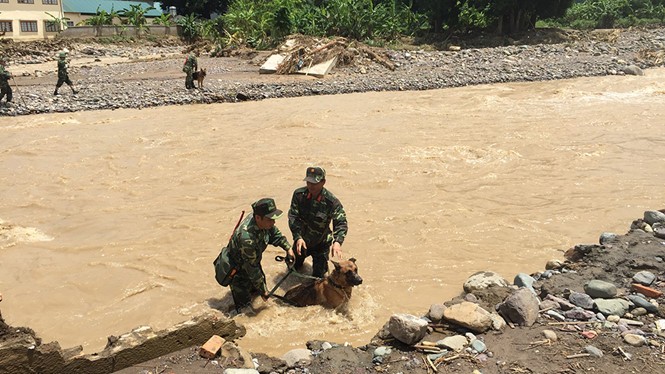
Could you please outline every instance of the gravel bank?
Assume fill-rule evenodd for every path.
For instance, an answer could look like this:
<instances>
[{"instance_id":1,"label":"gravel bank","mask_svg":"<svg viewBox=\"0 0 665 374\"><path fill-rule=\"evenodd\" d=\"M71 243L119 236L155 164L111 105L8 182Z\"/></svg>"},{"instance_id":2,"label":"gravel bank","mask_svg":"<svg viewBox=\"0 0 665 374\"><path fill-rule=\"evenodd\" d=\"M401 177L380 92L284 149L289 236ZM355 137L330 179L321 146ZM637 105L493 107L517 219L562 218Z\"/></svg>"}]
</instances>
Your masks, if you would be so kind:
<instances>
[{"instance_id":1,"label":"gravel bank","mask_svg":"<svg viewBox=\"0 0 665 374\"><path fill-rule=\"evenodd\" d=\"M474 47L472 42L459 42L461 51L434 50L428 45L412 47L408 50L379 50L397 67L391 71L358 51L349 65L339 66L323 79L297 75L282 76L258 74L258 68L270 54L264 52L242 57L212 58L202 55L199 66L207 68L208 74L203 90L185 90L181 68L186 45L105 45L62 41L52 44L51 48L69 48L72 60L70 75L80 93L74 96L67 87L62 87L60 96L52 96L56 79L56 51L34 53L48 49L43 44L35 47L27 43L2 44L3 53L12 57L9 69L15 72L13 105L0 105L0 115L22 115L40 113L127 108L138 108L199 103L231 102L314 95L329 95L373 91L422 90L482 84L523 81L538 81L590 76L639 74L641 69L665 65L665 29L609 31L581 32L540 31L498 47Z\"/></svg>"}]
</instances>

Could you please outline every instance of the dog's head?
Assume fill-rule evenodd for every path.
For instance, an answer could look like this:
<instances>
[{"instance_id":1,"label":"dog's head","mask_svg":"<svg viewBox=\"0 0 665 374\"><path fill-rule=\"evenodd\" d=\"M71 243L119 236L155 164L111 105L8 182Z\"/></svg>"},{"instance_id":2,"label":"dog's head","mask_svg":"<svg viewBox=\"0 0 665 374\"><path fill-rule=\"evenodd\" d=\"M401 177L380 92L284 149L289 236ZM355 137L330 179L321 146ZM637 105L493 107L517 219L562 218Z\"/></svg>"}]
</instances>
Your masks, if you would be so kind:
<instances>
[{"instance_id":1,"label":"dog's head","mask_svg":"<svg viewBox=\"0 0 665 374\"><path fill-rule=\"evenodd\" d=\"M355 258L350 258L349 260L338 262L332 261L335 268L331 276L334 277L335 282L339 283L340 286L345 287L351 286L351 287L362 284L362 278L358 274L358 269Z\"/></svg>"},{"instance_id":2,"label":"dog's head","mask_svg":"<svg viewBox=\"0 0 665 374\"><path fill-rule=\"evenodd\" d=\"M205 77L207 75L206 68L202 68L200 71L199 76L201 77Z\"/></svg>"}]
</instances>

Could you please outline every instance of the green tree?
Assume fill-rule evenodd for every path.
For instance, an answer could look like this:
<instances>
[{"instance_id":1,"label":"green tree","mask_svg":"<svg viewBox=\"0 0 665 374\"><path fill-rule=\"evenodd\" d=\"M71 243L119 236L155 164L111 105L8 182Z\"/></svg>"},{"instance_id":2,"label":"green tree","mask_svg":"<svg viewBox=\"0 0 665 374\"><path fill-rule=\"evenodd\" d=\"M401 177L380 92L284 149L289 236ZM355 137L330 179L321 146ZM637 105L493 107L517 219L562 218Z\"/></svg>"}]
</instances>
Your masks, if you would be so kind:
<instances>
[{"instance_id":1,"label":"green tree","mask_svg":"<svg viewBox=\"0 0 665 374\"><path fill-rule=\"evenodd\" d=\"M97 7L96 14L85 20L80 23L87 25L94 26L96 30L96 35L101 37L101 31L103 26L108 25L112 25L114 19L119 18L117 11L112 8L110 12L108 12L104 9L100 10L99 6Z\"/></svg>"},{"instance_id":2,"label":"green tree","mask_svg":"<svg viewBox=\"0 0 665 374\"><path fill-rule=\"evenodd\" d=\"M194 14L201 18L210 18L213 13L220 15L226 13L229 3L233 0L162 0L161 2L162 10L167 11L170 6L175 6L177 11L178 15L183 15Z\"/></svg>"},{"instance_id":3,"label":"green tree","mask_svg":"<svg viewBox=\"0 0 665 374\"><path fill-rule=\"evenodd\" d=\"M124 18L123 23L129 24L135 27L139 35L147 30L146 23L147 25L147 20L145 14L150 11L156 9L152 6L145 8L139 5L130 4L130 8L121 10L118 13L121 18Z\"/></svg>"},{"instance_id":4,"label":"green tree","mask_svg":"<svg viewBox=\"0 0 665 374\"><path fill-rule=\"evenodd\" d=\"M152 23L155 25L167 26L171 26L175 24L173 20L171 15L167 13L163 13L158 17L153 18Z\"/></svg>"},{"instance_id":5,"label":"green tree","mask_svg":"<svg viewBox=\"0 0 665 374\"><path fill-rule=\"evenodd\" d=\"M180 26L182 34L186 41L191 42L196 41L202 37L202 23L195 14L189 14L186 16L181 17L176 20L176 24Z\"/></svg>"},{"instance_id":6,"label":"green tree","mask_svg":"<svg viewBox=\"0 0 665 374\"><path fill-rule=\"evenodd\" d=\"M48 12L45 12L46 14L52 18L52 19L47 21L48 24L51 25L55 26L59 32L65 29L70 18L66 17L58 17Z\"/></svg>"}]
</instances>

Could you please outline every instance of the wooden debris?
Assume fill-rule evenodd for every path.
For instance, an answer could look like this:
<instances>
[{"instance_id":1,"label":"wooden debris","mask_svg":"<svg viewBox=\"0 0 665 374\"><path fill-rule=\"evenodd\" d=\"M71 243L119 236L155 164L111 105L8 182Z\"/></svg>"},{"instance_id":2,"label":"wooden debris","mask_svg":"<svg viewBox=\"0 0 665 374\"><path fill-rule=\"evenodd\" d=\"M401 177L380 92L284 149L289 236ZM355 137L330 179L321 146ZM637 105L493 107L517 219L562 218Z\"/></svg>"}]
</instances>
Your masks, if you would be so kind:
<instances>
[{"instance_id":1,"label":"wooden debris","mask_svg":"<svg viewBox=\"0 0 665 374\"><path fill-rule=\"evenodd\" d=\"M414 348L420 351L428 353L440 353L442 350L439 348L435 346L423 345L415 345Z\"/></svg>"},{"instance_id":2,"label":"wooden debris","mask_svg":"<svg viewBox=\"0 0 665 374\"><path fill-rule=\"evenodd\" d=\"M631 358L622 348L623 347L618 347L617 350L628 362L629 360L630 362Z\"/></svg>"},{"instance_id":3,"label":"wooden debris","mask_svg":"<svg viewBox=\"0 0 665 374\"><path fill-rule=\"evenodd\" d=\"M439 371L438 370L434 364L432 362L429 357L425 356L426 363L432 368L435 373Z\"/></svg>"},{"instance_id":4,"label":"wooden debris","mask_svg":"<svg viewBox=\"0 0 665 374\"><path fill-rule=\"evenodd\" d=\"M361 48L360 50L366 54L372 59L378 63L391 70L395 70L395 68L394 64L385 58L377 54L370 49L368 48Z\"/></svg>"},{"instance_id":5,"label":"wooden debris","mask_svg":"<svg viewBox=\"0 0 665 374\"><path fill-rule=\"evenodd\" d=\"M567 359L579 358L584 357L588 357L592 355L588 353L579 353L581 354L577 354L566 356Z\"/></svg>"},{"instance_id":6,"label":"wooden debris","mask_svg":"<svg viewBox=\"0 0 665 374\"><path fill-rule=\"evenodd\" d=\"M590 324L594 322L584 321L573 321L571 322L549 322L548 325L571 325L586 324Z\"/></svg>"},{"instance_id":7,"label":"wooden debris","mask_svg":"<svg viewBox=\"0 0 665 374\"><path fill-rule=\"evenodd\" d=\"M319 46L312 49L303 43L298 43L289 50L284 53L285 57L278 66L276 72L278 74L289 74L297 72L304 67L318 64L338 56L343 53L347 46L346 38L339 38Z\"/></svg>"},{"instance_id":8,"label":"wooden debris","mask_svg":"<svg viewBox=\"0 0 665 374\"><path fill-rule=\"evenodd\" d=\"M529 343L529 347L526 347L525 349L521 349L524 350L522 351L534 348L539 346L552 344L550 343L552 342L548 339L546 339L544 340L532 342Z\"/></svg>"}]
</instances>

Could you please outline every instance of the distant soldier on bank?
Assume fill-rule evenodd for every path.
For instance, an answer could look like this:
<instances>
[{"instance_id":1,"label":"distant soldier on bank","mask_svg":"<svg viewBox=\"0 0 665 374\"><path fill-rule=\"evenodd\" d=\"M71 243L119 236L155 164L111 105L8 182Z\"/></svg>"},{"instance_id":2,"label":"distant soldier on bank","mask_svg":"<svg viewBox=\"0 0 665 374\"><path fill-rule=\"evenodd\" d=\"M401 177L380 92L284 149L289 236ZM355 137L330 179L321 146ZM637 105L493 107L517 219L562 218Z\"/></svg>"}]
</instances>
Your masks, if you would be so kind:
<instances>
[{"instance_id":1,"label":"distant soldier on bank","mask_svg":"<svg viewBox=\"0 0 665 374\"><path fill-rule=\"evenodd\" d=\"M64 83L68 84L72 90L73 94L77 94L77 92L74 88L73 84L68 75L68 61L66 60L67 54L65 51L59 52L58 69L58 79L54 93L54 95L59 95L58 90Z\"/></svg>"},{"instance_id":2,"label":"distant soldier on bank","mask_svg":"<svg viewBox=\"0 0 665 374\"><path fill-rule=\"evenodd\" d=\"M193 73L198 70L198 63L197 56L199 55L198 51L197 51L190 54L185 61L183 67L183 71L186 75L185 85L186 89L191 89L195 88L194 85Z\"/></svg>"},{"instance_id":3,"label":"distant soldier on bank","mask_svg":"<svg viewBox=\"0 0 665 374\"><path fill-rule=\"evenodd\" d=\"M11 86L9 85L9 81L12 77L11 73L5 69L7 62L4 57L0 57L0 102L6 95L6 102L9 103L11 102L13 97L12 92Z\"/></svg>"}]
</instances>

